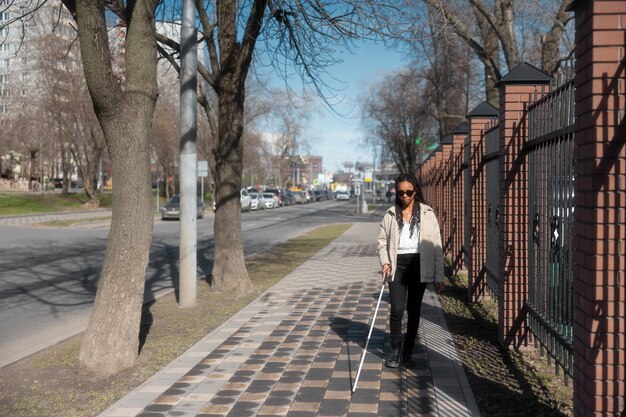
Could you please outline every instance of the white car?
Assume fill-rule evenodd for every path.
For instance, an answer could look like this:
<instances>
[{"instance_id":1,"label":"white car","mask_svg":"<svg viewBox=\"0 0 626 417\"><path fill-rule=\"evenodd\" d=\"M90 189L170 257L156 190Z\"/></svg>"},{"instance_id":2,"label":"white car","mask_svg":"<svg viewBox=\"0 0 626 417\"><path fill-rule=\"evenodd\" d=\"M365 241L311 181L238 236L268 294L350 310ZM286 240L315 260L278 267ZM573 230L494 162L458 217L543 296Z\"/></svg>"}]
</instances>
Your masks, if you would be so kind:
<instances>
[{"instance_id":1,"label":"white car","mask_svg":"<svg viewBox=\"0 0 626 417\"><path fill-rule=\"evenodd\" d=\"M350 195L348 192L344 191L338 191L336 194L336 200L348 200L350 199Z\"/></svg>"},{"instance_id":2,"label":"white car","mask_svg":"<svg viewBox=\"0 0 626 417\"><path fill-rule=\"evenodd\" d=\"M250 211L252 208L252 202L251 198L249 194L245 188L241 188L240 193L241 210L244 211ZM216 211L216 203L214 199L213 204L213 211Z\"/></svg>"},{"instance_id":3,"label":"white car","mask_svg":"<svg viewBox=\"0 0 626 417\"><path fill-rule=\"evenodd\" d=\"M265 207L268 208L275 208L279 207L279 201L278 196L272 193L263 193L263 196L265 200Z\"/></svg>"},{"instance_id":4,"label":"white car","mask_svg":"<svg viewBox=\"0 0 626 417\"><path fill-rule=\"evenodd\" d=\"M241 188L240 192L240 196L241 206L242 211L250 211L252 207L251 198L248 192L245 188Z\"/></svg>"},{"instance_id":5,"label":"white car","mask_svg":"<svg viewBox=\"0 0 626 417\"><path fill-rule=\"evenodd\" d=\"M265 205L266 201L263 194L258 193L254 192L250 192L249 195L251 199L251 208L252 210L256 210L260 209L262 210L266 208Z\"/></svg>"}]
</instances>

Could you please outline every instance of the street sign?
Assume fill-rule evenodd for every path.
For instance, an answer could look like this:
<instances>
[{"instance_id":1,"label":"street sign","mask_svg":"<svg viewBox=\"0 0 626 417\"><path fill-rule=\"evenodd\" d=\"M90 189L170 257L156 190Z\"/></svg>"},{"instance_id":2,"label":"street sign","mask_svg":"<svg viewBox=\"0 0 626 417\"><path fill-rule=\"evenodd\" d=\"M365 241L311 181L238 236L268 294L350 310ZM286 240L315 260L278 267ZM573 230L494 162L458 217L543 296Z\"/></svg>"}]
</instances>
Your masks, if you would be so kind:
<instances>
[{"instance_id":1,"label":"street sign","mask_svg":"<svg viewBox=\"0 0 626 417\"><path fill-rule=\"evenodd\" d=\"M202 161L197 161L197 165L198 177L204 177L208 176L208 161L204 160L200 160Z\"/></svg>"}]
</instances>

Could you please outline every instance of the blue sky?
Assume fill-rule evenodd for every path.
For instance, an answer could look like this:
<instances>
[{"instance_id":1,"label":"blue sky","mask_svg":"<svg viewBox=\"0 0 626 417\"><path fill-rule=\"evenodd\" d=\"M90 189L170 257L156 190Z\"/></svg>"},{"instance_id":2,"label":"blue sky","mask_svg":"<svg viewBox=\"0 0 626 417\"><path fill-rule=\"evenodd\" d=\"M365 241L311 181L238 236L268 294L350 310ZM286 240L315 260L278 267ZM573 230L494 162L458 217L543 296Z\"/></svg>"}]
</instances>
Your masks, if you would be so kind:
<instances>
[{"instance_id":1,"label":"blue sky","mask_svg":"<svg viewBox=\"0 0 626 417\"><path fill-rule=\"evenodd\" d=\"M361 120L358 96L365 93L369 85L380 80L385 73L391 72L407 63L407 58L401 53L393 50L381 44L370 42L364 44L352 54L347 53L342 56L343 62L333 66L329 70L330 75L347 84L345 90L338 93L345 97L341 104L334 106L335 114L324 105L319 105L320 114L312 120L309 141L311 154L323 156L325 171L335 171L342 167L344 161L351 161L372 162L372 149L368 146L362 145L365 134L361 126ZM343 117L338 115L348 115Z\"/></svg>"}]
</instances>

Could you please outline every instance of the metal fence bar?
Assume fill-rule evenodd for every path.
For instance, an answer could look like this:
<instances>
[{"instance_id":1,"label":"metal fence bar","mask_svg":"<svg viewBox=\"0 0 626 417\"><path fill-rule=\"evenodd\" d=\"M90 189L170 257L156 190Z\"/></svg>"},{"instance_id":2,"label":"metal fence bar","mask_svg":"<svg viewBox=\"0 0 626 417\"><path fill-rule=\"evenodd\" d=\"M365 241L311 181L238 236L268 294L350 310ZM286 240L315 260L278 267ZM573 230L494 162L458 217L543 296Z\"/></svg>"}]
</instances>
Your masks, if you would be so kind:
<instances>
[{"instance_id":1,"label":"metal fence bar","mask_svg":"<svg viewBox=\"0 0 626 417\"><path fill-rule=\"evenodd\" d=\"M483 161L486 167L486 213L487 217L486 226L486 256L485 269L487 276L486 282L488 289L494 299L500 297L499 270L499 188L500 181L499 152L499 126L495 125L485 132L486 147L483 157Z\"/></svg>"},{"instance_id":2,"label":"metal fence bar","mask_svg":"<svg viewBox=\"0 0 626 417\"><path fill-rule=\"evenodd\" d=\"M471 270L471 262L472 262L470 249L471 245L472 210L470 202L472 199L472 195L471 160L471 144L469 134L464 143L464 162L463 166L464 170L464 236L463 244L464 252L464 262L469 273Z\"/></svg>"},{"instance_id":3,"label":"metal fence bar","mask_svg":"<svg viewBox=\"0 0 626 417\"><path fill-rule=\"evenodd\" d=\"M524 147L528 154L529 172L529 292L526 307L528 313L527 323L541 349L547 352L549 358L554 358L556 372L561 368L570 376L572 372L572 347L573 333L572 296L573 274L571 264L571 232L574 220L573 212L574 194L573 126L574 122L574 84L564 76L558 76L554 84L550 84L548 92L543 90L528 106L528 140Z\"/></svg>"}]
</instances>

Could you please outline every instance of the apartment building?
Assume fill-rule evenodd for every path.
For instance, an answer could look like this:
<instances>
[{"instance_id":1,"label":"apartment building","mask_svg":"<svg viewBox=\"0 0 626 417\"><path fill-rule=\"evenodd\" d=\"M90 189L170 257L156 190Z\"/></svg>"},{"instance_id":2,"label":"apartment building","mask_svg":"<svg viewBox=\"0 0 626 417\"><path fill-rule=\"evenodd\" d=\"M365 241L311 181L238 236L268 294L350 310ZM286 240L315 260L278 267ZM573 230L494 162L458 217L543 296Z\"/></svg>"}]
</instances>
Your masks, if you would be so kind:
<instances>
[{"instance_id":1,"label":"apartment building","mask_svg":"<svg viewBox=\"0 0 626 417\"><path fill-rule=\"evenodd\" d=\"M72 17L59 0L51 0L41 5L29 0L0 0L0 114L6 114L12 111L23 111L24 106L41 96L40 85L46 74L42 74L41 67L47 65L57 69L78 69L77 48L69 48L76 38ZM51 57L52 51L59 54Z\"/></svg>"}]
</instances>

